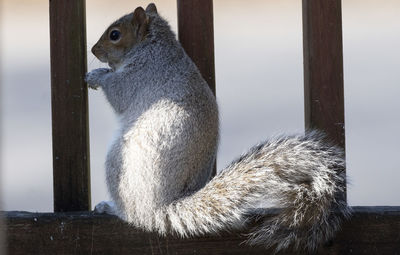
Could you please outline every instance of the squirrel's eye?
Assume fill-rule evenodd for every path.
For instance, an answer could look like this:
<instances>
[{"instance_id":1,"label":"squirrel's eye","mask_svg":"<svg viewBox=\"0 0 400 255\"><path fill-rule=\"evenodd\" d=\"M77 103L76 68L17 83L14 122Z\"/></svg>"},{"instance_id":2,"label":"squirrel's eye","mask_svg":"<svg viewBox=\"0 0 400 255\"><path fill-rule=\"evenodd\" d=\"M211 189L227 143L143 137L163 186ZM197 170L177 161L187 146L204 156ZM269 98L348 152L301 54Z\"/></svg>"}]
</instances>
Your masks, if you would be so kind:
<instances>
[{"instance_id":1,"label":"squirrel's eye","mask_svg":"<svg viewBox=\"0 0 400 255\"><path fill-rule=\"evenodd\" d=\"M116 30L115 30L111 31L111 32L109 36L112 41L117 41L120 37L121 34L120 31Z\"/></svg>"}]
</instances>

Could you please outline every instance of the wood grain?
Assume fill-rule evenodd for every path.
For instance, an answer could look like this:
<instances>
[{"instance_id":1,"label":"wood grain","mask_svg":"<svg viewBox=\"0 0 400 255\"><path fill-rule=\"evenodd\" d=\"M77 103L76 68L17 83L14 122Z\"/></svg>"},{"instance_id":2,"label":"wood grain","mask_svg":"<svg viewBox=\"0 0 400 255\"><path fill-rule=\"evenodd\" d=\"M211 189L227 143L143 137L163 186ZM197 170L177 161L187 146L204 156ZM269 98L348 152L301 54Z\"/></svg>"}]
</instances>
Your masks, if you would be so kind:
<instances>
[{"instance_id":1,"label":"wood grain","mask_svg":"<svg viewBox=\"0 0 400 255\"><path fill-rule=\"evenodd\" d=\"M85 10L85 0L50 0L50 35L51 57L51 94L52 116L53 168L54 212L90 210L89 140L87 87L84 81L84 76L87 70L86 61L86 33Z\"/></svg>"},{"instance_id":2,"label":"wood grain","mask_svg":"<svg viewBox=\"0 0 400 255\"><path fill-rule=\"evenodd\" d=\"M325 131L331 140L345 149L344 103L343 82L343 58L342 35L341 0L303 0L303 33L304 67L304 83L305 125L306 129L312 129L316 128Z\"/></svg>"},{"instance_id":3,"label":"wood grain","mask_svg":"<svg viewBox=\"0 0 400 255\"><path fill-rule=\"evenodd\" d=\"M214 50L214 40L213 17L213 0L177 0L178 14L178 34L179 40L186 52L199 69L203 77L207 82L207 83L215 95L215 73Z\"/></svg>"},{"instance_id":4,"label":"wood grain","mask_svg":"<svg viewBox=\"0 0 400 255\"><path fill-rule=\"evenodd\" d=\"M89 212L63 213L39 213L17 212L6 212L7 238L7 250L9 255L20 254L151 254L202 254L206 255L215 254L273 254L262 247L251 247L243 243L246 231L239 233L235 232L187 239L182 239L170 236L160 238L157 234L144 232L130 226L113 216L96 214ZM399 254L400 248L400 207L353 207L355 212L353 218L343 224L342 229L338 234L335 239L325 245L317 254L365 254L372 255ZM279 254L299 254L293 252ZM270 217L274 214L270 214L265 217Z\"/></svg>"}]
</instances>

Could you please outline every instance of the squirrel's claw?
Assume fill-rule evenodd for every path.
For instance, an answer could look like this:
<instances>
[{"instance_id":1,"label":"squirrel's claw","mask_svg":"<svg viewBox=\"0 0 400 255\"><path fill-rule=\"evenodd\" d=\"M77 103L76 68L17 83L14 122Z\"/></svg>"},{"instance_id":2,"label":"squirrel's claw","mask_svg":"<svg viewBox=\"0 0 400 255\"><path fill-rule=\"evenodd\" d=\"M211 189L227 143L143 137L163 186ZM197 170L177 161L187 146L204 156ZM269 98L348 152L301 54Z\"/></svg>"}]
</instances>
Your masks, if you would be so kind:
<instances>
[{"instance_id":1,"label":"squirrel's claw","mask_svg":"<svg viewBox=\"0 0 400 255\"><path fill-rule=\"evenodd\" d=\"M87 84L89 89L90 88L96 90L97 90L99 86L92 82L92 79L90 79L90 73L87 73L84 78L84 80Z\"/></svg>"}]
</instances>

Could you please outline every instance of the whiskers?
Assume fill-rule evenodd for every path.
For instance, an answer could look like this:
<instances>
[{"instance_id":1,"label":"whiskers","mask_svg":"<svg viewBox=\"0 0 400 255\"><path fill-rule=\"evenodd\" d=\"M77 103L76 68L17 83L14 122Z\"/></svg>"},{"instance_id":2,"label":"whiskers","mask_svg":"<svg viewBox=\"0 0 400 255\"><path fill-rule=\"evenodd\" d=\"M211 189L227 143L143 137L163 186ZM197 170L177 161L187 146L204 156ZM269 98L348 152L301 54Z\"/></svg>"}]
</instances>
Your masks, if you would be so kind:
<instances>
[{"instance_id":1,"label":"whiskers","mask_svg":"<svg viewBox=\"0 0 400 255\"><path fill-rule=\"evenodd\" d=\"M92 43L88 43L87 46L87 48L88 70L90 70L101 67L104 67L104 64L99 61L97 61L97 65L95 61L97 58L92 54L91 49L92 48L94 44ZM94 63L96 64L93 64Z\"/></svg>"},{"instance_id":2,"label":"whiskers","mask_svg":"<svg viewBox=\"0 0 400 255\"><path fill-rule=\"evenodd\" d=\"M91 55L90 58L91 59L89 63L88 61L88 68L91 69L92 67L92 65L94 61L96 58L94 55Z\"/></svg>"}]
</instances>

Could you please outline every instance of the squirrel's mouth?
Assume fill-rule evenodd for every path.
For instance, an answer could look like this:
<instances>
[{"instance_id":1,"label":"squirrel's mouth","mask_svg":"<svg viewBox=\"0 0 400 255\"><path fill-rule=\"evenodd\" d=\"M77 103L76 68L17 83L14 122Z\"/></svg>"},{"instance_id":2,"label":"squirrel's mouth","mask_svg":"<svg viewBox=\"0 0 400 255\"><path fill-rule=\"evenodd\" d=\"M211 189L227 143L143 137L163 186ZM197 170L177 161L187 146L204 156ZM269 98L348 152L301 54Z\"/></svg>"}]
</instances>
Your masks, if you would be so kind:
<instances>
[{"instance_id":1,"label":"squirrel's mouth","mask_svg":"<svg viewBox=\"0 0 400 255\"><path fill-rule=\"evenodd\" d=\"M108 61L107 53L105 51L99 50L97 51L95 51L94 54L99 60L100 61L104 63L107 63Z\"/></svg>"},{"instance_id":2,"label":"squirrel's mouth","mask_svg":"<svg viewBox=\"0 0 400 255\"><path fill-rule=\"evenodd\" d=\"M100 48L102 47L97 46L97 44L91 49L93 50L91 50L94 56L102 62L107 64L108 60L107 52L102 49Z\"/></svg>"},{"instance_id":3,"label":"squirrel's mouth","mask_svg":"<svg viewBox=\"0 0 400 255\"><path fill-rule=\"evenodd\" d=\"M106 63L108 62L107 54L102 55L96 56L101 62Z\"/></svg>"}]
</instances>

